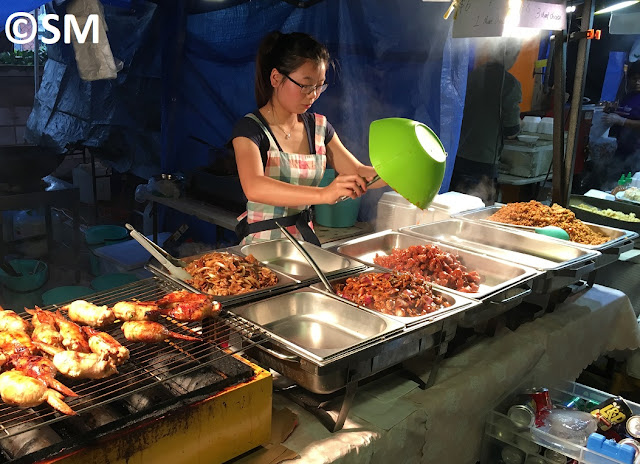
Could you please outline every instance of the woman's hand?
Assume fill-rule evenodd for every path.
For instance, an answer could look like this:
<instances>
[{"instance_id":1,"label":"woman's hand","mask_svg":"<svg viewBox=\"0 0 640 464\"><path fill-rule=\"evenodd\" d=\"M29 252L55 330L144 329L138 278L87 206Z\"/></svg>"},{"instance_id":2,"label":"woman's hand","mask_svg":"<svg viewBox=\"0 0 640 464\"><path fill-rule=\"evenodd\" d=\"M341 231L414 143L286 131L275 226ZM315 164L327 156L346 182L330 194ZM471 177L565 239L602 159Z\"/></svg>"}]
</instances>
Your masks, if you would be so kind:
<instances>
[{"instance_id":1,"label":"woman's hand","mask_svg":"<svg viewBox=\"0 0 640 464\"><path fill-rule=\"evenodd\" d=\"M342 197L348 197L354 199L359 197L366 192L367 188L365 179L358 175L339 175L327 186L322 189L322 203L329 204L334 204Z\"/></svg>"},{"instance_id":2,"label":"woman's hand","mask_svg":"<svg viewBox=\"0 0 640 464\"><path fill-rule=\"evenodd\" d=\"M602 121L604 124L612 126L613 125L617 125L624 126L627 120L627 119L615 113L606 113L602 115Z\"/></svg>"},{"instance_id":3,"label":"woman's hand","mask_svg":"<svg viewBox=\"0 0 640 464\"><path fill-rule=\"evenodd\" d=\"M377 174L374 168L370 166L363 165L358 168L358 175L364 178L369 183ZM387 185L381 178L371 185L368 186L368 188L379 188Z\"/></svg>"}]
</instances>

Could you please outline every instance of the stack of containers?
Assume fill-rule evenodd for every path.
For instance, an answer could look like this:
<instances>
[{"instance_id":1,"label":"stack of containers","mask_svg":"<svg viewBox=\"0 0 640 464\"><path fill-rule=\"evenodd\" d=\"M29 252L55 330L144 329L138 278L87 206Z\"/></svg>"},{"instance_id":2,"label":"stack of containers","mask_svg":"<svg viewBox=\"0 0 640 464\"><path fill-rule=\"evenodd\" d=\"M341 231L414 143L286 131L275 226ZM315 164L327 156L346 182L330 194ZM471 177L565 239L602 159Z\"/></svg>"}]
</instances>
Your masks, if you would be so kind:
<instances>
[{"instance_id":1,"label":"stack of containers","mask_svg":"<svg viewBox=\"0 0 640 464\"><path fill-rule=\"evenodd\" d=\"M377 205L377 216L375 230L380 231L391 229L396 229L411 225L415 225L418 213L421 210L397 193L392 191L383 194Z\"/></svg>"}]
</instances>

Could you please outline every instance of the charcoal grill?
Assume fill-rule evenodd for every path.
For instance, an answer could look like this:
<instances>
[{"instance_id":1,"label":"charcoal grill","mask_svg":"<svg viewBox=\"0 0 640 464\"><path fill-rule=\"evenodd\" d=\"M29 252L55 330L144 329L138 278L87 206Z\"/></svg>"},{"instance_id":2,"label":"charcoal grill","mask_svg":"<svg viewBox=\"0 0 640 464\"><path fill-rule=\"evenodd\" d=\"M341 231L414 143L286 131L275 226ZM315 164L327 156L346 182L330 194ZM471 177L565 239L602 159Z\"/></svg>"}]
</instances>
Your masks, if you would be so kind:
<instances>
[{"instance_id":1,"label":"charcoal grill","mask_svg":"<svg viewBox=\"0 0 640 464\"><path fill-rule=\"evenodd\" d=\"M202 342L174 340L152 345L125 341L119 324L104 329L130 350L130 359L119 368L119 374L103 380L76 380L59 377L59 379L77 393L79 397L64 399L79 416L65 416L55 411L47 404L25 409L0 403L0 462L32 462L85 446L98 438L182 407L191 399L205 398L230 387L252 379L255 375L253 368L235 358L239 346L250 348L265 342L266 338L259 329L252 328L250 339L245 336L248 324L236 318L219 317L200 323L184 323L168 318L162 321L169 329L181 334L202 337ZM88 296L87 300L99 305L110 305L123 300L156 300L170 292L181 288L166 281L154 277ZM63 303L42 308L56 311Z\"/></svg>"}]
</instances>

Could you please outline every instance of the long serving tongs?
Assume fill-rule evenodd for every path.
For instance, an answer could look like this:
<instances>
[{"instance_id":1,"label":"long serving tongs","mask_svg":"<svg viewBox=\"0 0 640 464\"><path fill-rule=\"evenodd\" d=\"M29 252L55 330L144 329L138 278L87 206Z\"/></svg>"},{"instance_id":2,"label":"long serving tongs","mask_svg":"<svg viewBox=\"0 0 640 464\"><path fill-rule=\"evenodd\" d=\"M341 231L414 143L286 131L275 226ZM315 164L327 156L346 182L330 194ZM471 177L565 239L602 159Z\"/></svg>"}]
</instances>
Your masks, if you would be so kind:
<instances>
[{"instance_id":1,"label":"long serving tongs","mask_svg":"<svg viewBox=\"0 0 640 464\"><path fill-rule=\"evenodd\" d=\"M379 175L375 175L371 180L366 183L366 186L367 188L379 180L380 180L380 176ZM352 197L347 196L343 196L339 198L336 203L344 201L349 199Z\"/></svg>"},{"instance_id":2,"label":"long serving tongs","mask_svg":"<svg viewBox=\"0 0 640 464\"><path fill-rule=\"evenodd\" d=\"M162 248L142 234L137 231L128 223L124 225L130 232L131 237L137 241L152 255L167 269L172 276L184 281L192 279L192 275L183 268L187 266L185 262L172 256Z\"/></svg>"},{"instance_id":3,"label":"long serving tongs","mask_svg":"<svg viewBox=\"0 0 640 464\"><path fill-rule=\"evenodd\" d=\"M315 261L303 246L291 234L288 230L277 222L275 223L281 230L285 236L298 250L308 262L314 270L329 293L335 294L335 291L329 282L327 278L323 272Z\"/></svg>"}]
</instances>

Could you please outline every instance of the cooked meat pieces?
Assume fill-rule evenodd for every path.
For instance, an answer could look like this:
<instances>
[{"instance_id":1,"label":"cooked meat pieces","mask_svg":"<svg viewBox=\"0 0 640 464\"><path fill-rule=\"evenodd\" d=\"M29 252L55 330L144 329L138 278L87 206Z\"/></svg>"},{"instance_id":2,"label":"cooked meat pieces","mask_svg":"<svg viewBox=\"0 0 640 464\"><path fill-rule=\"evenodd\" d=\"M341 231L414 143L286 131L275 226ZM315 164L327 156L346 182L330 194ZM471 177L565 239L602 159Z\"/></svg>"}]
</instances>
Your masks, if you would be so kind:
<instances>
[{"instance_id":1,"label":"cooked meat pieces","mask_svg":"<svg viewBox=\"0 0 640 464\"><path fill-rule=\"evenodd\" d=\"M182 322L189 322L200 321L206 318L219 314L221 308L219 303L213 300L212 296L189 292L185 290L173 292L156 301L158 313L171 317Z\"/></svg>"},{"instance_id":2,"label":"cooked meat pieces","mask_svg":"<svg viewBox=\"0 0 640 464\"><path fill-rule=\"evenodd\" d=\"M68 305L62 307L62 309L68 311L68 315L69 319L77 323L94 327L103 327L114 322L115 316L112 310L106 306L98 306L83 300L76 300Z\"/></svg>"},{"instance_id":3,"label":"cooked meat pieces","mask_svg":"<svg viewBox=\"0 0 640 464\"><path fill-rule=\"evenodd\" d=\"M122 326L122 330L126 339L133 342L155 343L159 343L169 338L180 339L190 341L201 341L201 339L194 337L180 334L170 331L160 323L147 321L130 321L124 323Z\"/></svg>"},{"instance_id":4,"label":"cooked meat pieces","mask_svg":"<svg viewBox=\"0 0 640 464\"><path fill-rule=\"evenodd\" d=\"M21 332L30 333L32 328L30 323L13 311L9 310L4 310L0 305L0 331Z\"/></svg>"},{"instance_id":5,"label":"cooked meat pieces","mask_svg":"<svg viewBox=\"0 0 640 464\"><path fill-rule=\"evenodd\" d=\"M69 415L75 415L75 413L62 399L62 394L54 390L48 388L44 381L30 377L16 370L12 370L0 374L0 395L5 403L21 407L32 407L37 406L46 401L53 407L63 413Z\"/></svg>"}]
</instances>

